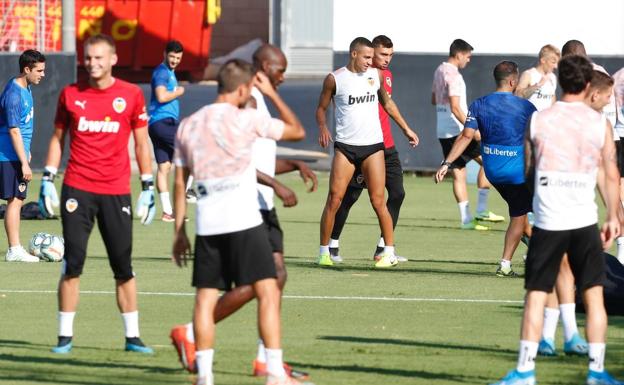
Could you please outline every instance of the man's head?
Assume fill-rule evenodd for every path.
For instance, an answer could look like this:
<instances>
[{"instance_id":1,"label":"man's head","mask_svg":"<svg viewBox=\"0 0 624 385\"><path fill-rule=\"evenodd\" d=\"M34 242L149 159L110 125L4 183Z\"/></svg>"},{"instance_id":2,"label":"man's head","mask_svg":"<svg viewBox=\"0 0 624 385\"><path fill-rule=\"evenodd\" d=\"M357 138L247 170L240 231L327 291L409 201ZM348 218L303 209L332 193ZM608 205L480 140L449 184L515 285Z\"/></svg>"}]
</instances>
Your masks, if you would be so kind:
<instances>
[{"instance_id":1,"label":"man's head","mask_svg":"<svg viewBox=\"0 0 624 385\"><path fill-rule=\"evenodd\" d=\"M256 71L261 71L266 74L274 88L277 88L284 80L287 67L287 60L283 52L276 46L269 44L264 44L255 51L253 55L253 65Z\"/></svg>"},{"instance_id":2,"label":"man's head","mask_svg":"<svg viewBox=\"0 0 624 385\"><path fill-rule=\"evenodd\" d=\"M182 59L183 53L183 46L180 42L176 40L172 40L167 43L165 47L164 56L165 63L172 71L178 66Z\"/></svg>"},{"instance_id":3,"label":"man's head","mask_svg":"<svg viewBox=\"0 0 624 385\"><path fill-rule=\"evenodd\" d=\"M470 61L472 53L474 49L470 44L465 41L461 39L457 39L452 42L449 51L449 58L453 58L457 61L457 65L459 69L465 68Z\"/></svg>"},{"instance_id":4,"label":"man's head","mask_svg":"<svg viewBox=\"0 0 624 385\"><path fill-rule=\"evenodd\" d=\"M374 55L374 51L372 42L367 39L363 37L356 37L351 43L349 48L351 63L352 61L355 71L359 73L364 72L372 65L372 59Z\"/></svg>"},{"instance_id":5,"label":"man's head","mask_svg":"<svg viewBox=\"0 0 624 385\"><path fill-rule=\"evenodd\" d=\"M565 94L577 95L586 92L594 71L592 65L586 57L577 55L569 55L562 58L558 66L558 78L560 86Z\"/></svg>"},{"instance_id":6,"label":"man's head","mask_svg":"<svg viewBox=\"0 0 624 385\"><path fill-rule=\"evenodd\" d=\"M218 95L224 95L229 94L233 96L235 104L242 108L246 105L251 95L251 91L255 70L251 64L239 59L231 59L224 64L220 69L217 75L218 89Z\"/></svg>"},{"instance_id":7,"label":"man's head","mask_svg":"<svg viewBox=\"0 0 624 385\"><path fill-rule=\"evenodd\" d=\"M613 93L614 78L605 73L594 69L592 75L586 98L586 102L589 106L597 111L601 111L608 104Z\"/></svg>"},{"instance_id":8,"label":"man's head","mask_svg":"<svg viewBox=\"0 0 624 385\"><path fill-rule=\"evenodd\" d=\"M45 63L46 59L44 55L39 52L35 50L26 50L20 55L19 60L19 66L20 72L25 78L28 84L38 84L45 75Z\"/></svg>"},{"instance_id":9,"label":"man's head","mask_svg":"<svg viewBox=\"0 0 624 385\"><path fill-rule=\"evenodd\" d=\"M576 55L583 56L587 57L587 55L584 44L578 40L568 40L563 46L561 51L562 57L572 55Z\"/></svg>"},{"instance_id":10,"label":"man's head","mask_svg":"<svg viewBox=\"0 0 624 385\"><path fill-rule=\"evenodd\" d=\"M539 52L538 59L540 64L546 73L550 73L554 71L557 67L557 65L561 57L561 53L557 48L549 44L542 47Z\"/></svg>"},{"instance_id":11,"label":"man's head","mask_svg":"<svg viewBox=\"0 0 624 385\"><path fill-rule=\"evenodd\" d=\"M493 73L496 84L498 89L502 89L506 91L513 92L516 88L518 83L519 73L518 66L515 62L511 61L500 61L495 67Z\"/></svg>"},{"instance_id":12,"label":"man's head","mask_svg":"<svg viewBox=\"0 0 624 385\"><path fill-rule=\"evenodd\" d=\"M387 69L393 57L393 43L390 38L384 35L378 35L372 40L372 44L374 49L373 66L383 70Z\"/></svg>"},{"instance_id":13,"label":"man's head","mask_svg":"<svg viewBox=\"0 0 624 385\"><path fill-rule=\"evenodd\" d=\"M90 79L95 80L99 80L112 75L112 68L117 62L116 50L114 41L110 36L102 34L98 34L89 37L84 43L84 62L85 68L89 75Z\"/></svg>"}]
</instances>

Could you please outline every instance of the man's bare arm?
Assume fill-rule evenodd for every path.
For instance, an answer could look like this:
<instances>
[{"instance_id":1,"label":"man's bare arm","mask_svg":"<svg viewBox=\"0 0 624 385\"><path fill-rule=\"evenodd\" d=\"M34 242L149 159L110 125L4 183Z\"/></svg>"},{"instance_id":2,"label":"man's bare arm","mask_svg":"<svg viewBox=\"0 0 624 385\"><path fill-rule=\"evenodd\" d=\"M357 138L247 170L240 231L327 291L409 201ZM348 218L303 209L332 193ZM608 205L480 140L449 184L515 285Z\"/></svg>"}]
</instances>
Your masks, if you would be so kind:
<instances>
[{"instance_id":1,"label":"man's bare arm","mask_svg":"<svg viewBox=\"0 0 624 385\"><path fill-rule=\"evenodd\" d=\"M319 143L323 148L327 148L329 144L332 140L331 135L326 122L326 114L332 98L336 91L336 85L334 76L330 74L326 76L326 77L323 83L323 87L320 95L316 113L316 119L319 130Z\"/></svg>"}]
</instances>

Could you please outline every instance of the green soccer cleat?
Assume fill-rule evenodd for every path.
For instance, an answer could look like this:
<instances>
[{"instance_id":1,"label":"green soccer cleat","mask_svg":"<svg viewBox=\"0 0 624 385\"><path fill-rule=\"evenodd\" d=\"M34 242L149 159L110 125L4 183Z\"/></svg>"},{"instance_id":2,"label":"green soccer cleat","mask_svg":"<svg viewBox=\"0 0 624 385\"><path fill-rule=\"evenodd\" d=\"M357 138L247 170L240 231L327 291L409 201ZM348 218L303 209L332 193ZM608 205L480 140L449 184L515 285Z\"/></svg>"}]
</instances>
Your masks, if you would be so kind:
<instances>
[{"instance_id":1,"label":"green soccer cleat","mask_svg":"<svg viewBox=\"0 0 624 385\"><path fill-rule=\"evenodd\" d=\"M334 264L331 258L331 257L330 253L322 253L324 254L320 254L317 260L317 264L321 266L333 266Z\"/></svg>"},{"instance_id":2,"label":"green soccer cleat","mask_svg":"<svg viewBox=\"0 0 624 385\"><path fill-rule=\"evenodd\" d=\"M496 271L496 276L502 277L515 278L520 276L510 268L512 267L506 268L502 268L504 267L499 266Z\"/></svg>"},{"instance_id":3,"label":"green soccer cleat","mask_svg":"<svg viewBox=\"0 0 624 385\"><path fill-rule=\"evenodd\" d=\"M489 227L478 224L476 219L474 219L467 223L462 223L460 227L463 230L470 230L485 231L489 230Z\"/></svg>"},{"instance_id":4,"label":"green soccer cleat","mask_svg":"<svg viewBox=\"0 0 624 385\"><path fill-rule=\"evenodd\" d=\"M393 267L397 265L398 263L397 257L391 254L386 253L381 256L381 258L374 264L375 268L384 268Z\"/></svg>"},{"instance_id":5,"label":"green soccer cleat","mask_svg":"<svg viewBox=\"0 0 624 385\"><path fill-rule=\"evenodd\" d=\"M480 221L497 222L501 222L505 221L505 218L490 211L481 211L483 212L478 212L476 215L476 219Z\"/></svg>"}]
</instances>

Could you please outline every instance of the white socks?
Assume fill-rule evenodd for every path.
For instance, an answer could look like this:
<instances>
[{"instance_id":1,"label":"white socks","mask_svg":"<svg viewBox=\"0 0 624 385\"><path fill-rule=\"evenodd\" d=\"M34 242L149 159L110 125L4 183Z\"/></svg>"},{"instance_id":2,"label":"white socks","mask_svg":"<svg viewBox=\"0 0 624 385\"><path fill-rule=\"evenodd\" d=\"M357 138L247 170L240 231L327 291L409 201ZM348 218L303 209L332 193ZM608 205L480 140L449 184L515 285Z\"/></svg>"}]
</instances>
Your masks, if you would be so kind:
<instances>
[{"instance_id":1,"label":"white socks","mask_svg":"<svg viewBox=\"0 0 624 385\"><path fill-rule=\"evenodd\" d=\"M270 376L281 378L286 377L286 373L283 366L283 358L281 349L270 349L266 349L267 367L267 371Z\"/></svg>"},{"instance_id":2,"label":"white socks","mask_svg":"<svg viewBox=\"0 0 624 385\"><path fill-rule=\"evenodd\" d=\"M379 241L377 246L380 247L385 247L385 242L383 237L381 237Z\"/></svg>"},{"instance_id":3,"label":"white socks","mask_svg":"<svg viewBox=\"0 0 624 385\"><path fill-rule=\"evenodd\" d=\"M488 188L479 188L478 191L478 196L477 213L483 212L488 210L487 209L488 197L490 189Z\"/></svg>"},{"instance_id":4,"label":"white socks","mask_svg":"<svg viewBox=\"0 0 624 385\"><path fill-rule=\"evenodd\" d=\"M329 246L327 247L334 248L338 248L339 246L339 240L330 238Z\"/></svg>"},{"instance_id":5,"label":"white socks","mask_svg":"<svg viewBox=\"0 0 624 385\"><path fill-rule=\"evenodd\" d=\"M138 310L133 312L123 313L121 315L123 320L125 332L125 337L129 338L136 337L140 337L139 330L139 325Z\"/></svg>"},{"instance_id":6,"label":"white socks","mask_svg":"<svg viewBox=\"0 0 624 385\"><path fill-rule=\"evenodd\" d=\"M616 256L619 262L624 265L624 237L620 236L622 237L618 237L616 241L617 245L617 254Z\"/></svg>"},{"instance_id":7,"label":"white socks","mask_svg":"<svg viewBox=\"0 0 624 385\"><path fill-rule=\"evenodd\" d=\"M589 343L589 350L588 354L589 358L589 370L597 372L604 372L604 360L606 347L606 343Z\"/></svg>"},{"instance_id":8,"label":"white socks","mask_svg":"<svg viewBox=\"0 0 624 385\"><path fill-rule=\"evenodd\" d=\"M186 337L189 342L194 344L195 342L194 335L193 322L186 324Z\"/></svg>"},{"instance_id":9,"label":"white socks","mask_svg":"<svg viewBox=\"0 0 624 385\"><path fill-rule=\"evenodd\" d=\"M267 362L266 349L261 338L258 341L258 350L256 359L258 362L265 363Z\"/></svg>"},{"instance_id":10,"label":"white socks","mask_svg":"<svg viewBox=\"0 0 624 385\"><path fill-rule=\"evenodd\" d=\"M500 264L500 265L502 269L506 269L511 268L511 261L509 260L501 259Z\"/></svg>"},{"instance_id":11,"label":"white socks","mask_svg":"<svg viewBox=\"0 0 624 385\"><path fill-rule=\"evenodd\" d=\"M520 346L517 367L517 371L521 372L525 372L530 371L535 369L535 360L537 353L539 343L525 340L520 340Z\"/></svg>"},{"instance_id":12,"label":"white socks","mask_svg":"<svg viewBox=\"0 0 624 385\"><path fill-rule=\"evenodd\" d=\"M58 313L59 329L58 336L69 337L73 337L73 323L76 312L63 312L59 311Z\"/></svg>"},{"instance_id":13,"label":"white socks","mask_svg":"<svg viewBox=\"0 0 624 385\"><path fill-rule=\"evenodd\" d=\"M459 202L458 205L460 211L461 221L463 225L472 221L472 217L470 213L469 205L469 201L462 201L464 202Z\"/></svg>"},{"instance_id":14,"label":"white socks","mask_svg":"<svg viewBox=\"0 0 624 385\"><path fill-rule=\"evenodd\" d=\"M170 215L172 215L173 211L172 206L170 200L170 196L169 192L160 192L159 195L162 207L163 214L164 213Z\"/></svg>"},{"instance_id":15,"label":"white socks","mask_svg":"<svg viewBox=\"0 0 624 385\"><path fill-rule=\"evenodd\" d=\"M384 254L385 254L393 256L395 255L395 250L394 246L384 246Z\"/></svg>"},{"instance_id":16,"label":"white socks","mask_svg":"<svg viewBox=\"0 0 624 385\"><path fill-rule=\"evenodd\" d=\"M212 370L214 353L214 349L208 349L206 350L196 351L196 365L199 379L208 379L212 380L213 375Z\"/></svg>"},{"instance_id":17,"label":"white socks","mask_svg":"<svg viewBox=\"0 0 624 385\"><path fill-rule=\"evenodd\" d=\"M560 313L560 310L556 308L550 308L546 307L544 311L544 320L542 334L542 339L549 339L554 342L558 322Z\"/></svg>"},{"instance_id":18,"label":"white socks","mask_svg":"<svg viewBox=\"0 0 624 385\"><path fill-rule=\"evenodd\" d=\"M320 248L319 254L321 255L325 254L329 254L329 246L327 245L321 245Z\"/></svg>"},{"instance_id":19,"label":"white socks","mask_svg":"<svg viewBox=\"0 0 624 385\"><path fill-rule=\"evenodd\" d=\"M569 341L578 331L575 313L575 303L569 303L567 304L560 304L559 308L561 313L561 317L564 331L564 340Z\"/></svg>"},{"instance_id":20,"label":"white socks","mask_svg":"<svg viewBox=\"0 0 624 385\"><path fill-rule=\"evenodd\" d=\"M193 181L194 179L192 175L189 175L188 180L187 178L186 191L187 191L193 187Z\"/></svg>"}]
</instances>

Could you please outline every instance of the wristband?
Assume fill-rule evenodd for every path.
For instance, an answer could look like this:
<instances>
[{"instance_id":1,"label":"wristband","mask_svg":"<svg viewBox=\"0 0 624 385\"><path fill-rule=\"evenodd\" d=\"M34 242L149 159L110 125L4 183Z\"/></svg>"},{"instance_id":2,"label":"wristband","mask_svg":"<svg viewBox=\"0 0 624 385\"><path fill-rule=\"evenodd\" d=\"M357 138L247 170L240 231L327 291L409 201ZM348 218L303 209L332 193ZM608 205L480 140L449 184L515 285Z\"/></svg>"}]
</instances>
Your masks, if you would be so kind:
<instances>
[{"instance_id":1,"label":"wristband","mask_svg":"<svg viewBox=\"0 0 624 385\"><path fill-rule=\"evenodd\" d=\"M441 166L439 167L444 166L450 167L452 164L452 163L445 160L443 160L440 165Z\"/></svg>"},{"instance_id":2,"label":"wristband","mask_svg":"<svg viewBox=\"0 0 624 385\"><path fill-rule=\"evenodd\" d=\"M50 166L46 166L44 169L44 171L42 179L44 181L48 181L53 182L57 171L58 171L58 169L54 167Z\"/></svg>"},{"instance_id":3,"label":"wristband","mask_svg":"<svg viewBox=\"0 0 624 385\"><path fill-rule=\"evenodd\" d=\"M154 188L154 184L153 177L151 174L142 174L140 180L141 178L141 183L142 191L146 191L155 189Z\"/></svg>"}]
</instances>

